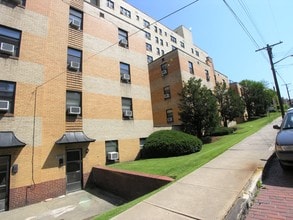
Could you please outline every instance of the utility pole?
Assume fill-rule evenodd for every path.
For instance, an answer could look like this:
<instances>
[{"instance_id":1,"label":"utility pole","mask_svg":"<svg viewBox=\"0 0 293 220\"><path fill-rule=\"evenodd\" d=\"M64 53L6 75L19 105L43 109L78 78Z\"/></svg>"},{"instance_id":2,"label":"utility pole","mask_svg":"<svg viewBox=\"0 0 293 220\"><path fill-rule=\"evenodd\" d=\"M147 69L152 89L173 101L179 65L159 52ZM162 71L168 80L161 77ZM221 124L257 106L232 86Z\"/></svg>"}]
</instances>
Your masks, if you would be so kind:
<instances>
[{"instance_id":1,"label":"utility pole","mask_svg":"<svg viewBox=\"0 0 293 220\"><path fill-rule=\"evenodd\" d=\"M274 66L272 51L272 47L277 45L283 43L281 40L280 42L272 45L267 44L267 46L263 48L256 50L256 52L266 49L269 57L271 68L273 75L274 80L277 94L280 107L281 111L282 117L283 119L285 114L284 112L284 108L282 98L281 99L280 91L277 78L276 76L276 72Z\"/></svg>"},{"instance_id":2,"label":"utility pole","mask_svg":"<svg viewBox=\"0 0 293 220\"><path fill-rule=\"evenodd\" d=\"M283 85L287 86L286 87L286 89L289 101L289 105L291 108L291 101L290 94L288 89L288 85L291 83L287 84L289 83Z\"/></svg>"}]
</instances>

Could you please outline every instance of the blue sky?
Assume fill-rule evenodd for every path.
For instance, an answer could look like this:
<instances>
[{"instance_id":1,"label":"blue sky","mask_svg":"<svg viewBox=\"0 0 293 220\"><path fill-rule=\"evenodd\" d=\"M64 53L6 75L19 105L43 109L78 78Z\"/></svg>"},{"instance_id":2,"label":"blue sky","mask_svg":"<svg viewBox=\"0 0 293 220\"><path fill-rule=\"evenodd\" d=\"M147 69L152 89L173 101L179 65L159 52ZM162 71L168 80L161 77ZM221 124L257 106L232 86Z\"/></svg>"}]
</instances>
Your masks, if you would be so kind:
<instances>
[{"instance_id":1,"label":"blue sky","mask_svg":"<svg viewBox=\"0 0 293 220\"><path fill-rule=\"evenodd\" d=\"M271 89L273 88L274 82L269 62L268 55L266 50L255 52L256 50L282 41L283 43L273 47L274 63L289 55L293 55L293 0L225 0L237 15L249 33L251 37L247 35L226 5L223 0L200 0L187 8L161 21L165 25L171 29L176 29L180 24L192 29L194 43L209 54L213 59L215 68L222 73L228 76L231 81L238 82L245 79L257 81L266 81ZM128 3L139 9L155 19L159 19L194 1L192 0L169 1L165 0L127 0ZM274 66L277 71L277 77L282 97L288 98L285 84L287 84L291 99L293 99L293 57L288 57Z\"/></svg>"}]
</instances>

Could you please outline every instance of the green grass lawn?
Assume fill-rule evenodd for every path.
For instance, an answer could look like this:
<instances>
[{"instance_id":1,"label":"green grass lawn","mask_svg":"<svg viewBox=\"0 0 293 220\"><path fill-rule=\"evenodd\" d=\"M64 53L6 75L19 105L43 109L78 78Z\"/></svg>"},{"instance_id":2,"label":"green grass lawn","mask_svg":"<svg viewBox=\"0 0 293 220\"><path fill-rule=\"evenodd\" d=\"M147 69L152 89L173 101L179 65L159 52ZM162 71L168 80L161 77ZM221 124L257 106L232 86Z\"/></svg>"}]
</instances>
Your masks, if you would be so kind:
<instances>
[{"instance_id":1,"label":"green grass lawn","mask_svg":"<svg viewBox=\"0 0 293 220\"><path fill-rule=\"evenodd\" d=\"M175 179L179 179L200 167L205 164L245 138L256 132L264 126L271 122L280 116L280 113L270 113L269 117L264 117L257 120L252 121L240 124L237 125L237 129L235 133L221 137L216 141L212 143L203 145L202 150L199 152L193 154L182 156L165 158L147 159L128 162L119 163L111 165L110 167L126 170L134 171L171 177ZM121 206L96 218L97 219L108 219L126 210L144 199L150 195L150 194Z\"/></svg>"}]
</instances>

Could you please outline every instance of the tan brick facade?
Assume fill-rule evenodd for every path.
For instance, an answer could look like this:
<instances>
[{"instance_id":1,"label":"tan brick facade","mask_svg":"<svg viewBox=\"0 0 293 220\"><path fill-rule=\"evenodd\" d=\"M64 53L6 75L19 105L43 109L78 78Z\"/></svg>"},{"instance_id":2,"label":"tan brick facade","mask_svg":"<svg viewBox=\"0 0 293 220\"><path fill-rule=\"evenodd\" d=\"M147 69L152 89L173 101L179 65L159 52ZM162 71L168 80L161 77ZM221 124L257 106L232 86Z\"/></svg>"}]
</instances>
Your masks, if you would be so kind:
<instances>
[{"instance_id":1,"label":"tan brick facade","mask_svg":"<svg viewBox=\"0 0 293 220\"><path fill-rule=\"evenodd\" d=\"M176 49L166 54L149 64L150 83L151 89L151 94L153 113L154 125L158 127L167 126L180 126L181 122L180 122L178 105L180 101L180 96L178 95L182 89L183 83L188 81L192 77L202 80L202 85L206 86L210 89L214 89L216 82L220 82L225 81L228 85L228 78L222 74L214 70L212 59L206 56L206 63L178 49ZM164 96L164 92L163 88L168 86L170 89L170 98L166 99ZM160 66L165 64L167 65L168 74L163 76ZM168 121L167 114L167 110L172 110L173 116L173 122ZM191 74L189 64L192 63L193 71Z\"/></svg>"},{"instance_id":2,"label":"tan brick facade","mask_svg":"<svg viewBox=\"0 0 293 220\"><path fill-rule=\"evenodd\" d=\"M206 53L200 50L190 42L191 34L183 28L178 29L178 34L158 23L158 27L163 28L166 33L166 42L170 35L177 37L178 41L185 41L185 47L199 50L198 58L177 50L169 53L171 46L164 46L159 50L166 50L166 55L161 57L153 52L146 52L146 42L153 43L154 39L146 40L142 22L143 16L152 23L153 19L141 12L141 20L136 20L134 15L137 10L126 2L121 0L115 1L115 9L108 8L105 0L100 0L98 5L91 5L88 0L49 0L45 1L27 0L25 6L16 6L4 0L0 0L0 27L22 33L19 42L19 56L15 57L0 54L0 82L15 83L14 109L13 113L0 112L0 132L12 131L18 139L27 146L0 148L0 159L9 157L7 205L6 209L12 209L61 195L69 192L69 173L66 168L72 163L79 163L81 175L80 180L81 188L86 185L93 166L103 165L107 164L106 149L106 141L118 141L119 162L134 160L140 155L140 139L148 137L155 129L154 124L166 128L171 125L166 122L166 109L173 109L174 124L180 124L178 116L178 94L182 87L182 81L189 77L189 73L187 61L191 60L194 64L195 76L205 78L203 70L208 69L212 75L214 71L212 64L206 64ZM81 114L77 116L67 115L66 98L67 91L79 92L81 96ZM81 52L80 62L81 71L68 70L68 47ZM130 120L123 118L122 98L131 99L133 116ZM120 63L129 64L131 83L121 82ZM81 28L73 28L70 23L70 9L81 14ZM77 138L63 143L61 137L68 134L76 134L82 131L89 139L84 141ZM119 28L128 34L128 47L119 46ZM169 65L169 75L162 79L160 65L163 57ZM170 85L172 98L164 102L163 91L164 85ZM120 14L119 5L128 8L133 14L131 19ZM159 59L148 67L147 54ZM70 152L81 157L71 162ZM14 174L13 167L18 169ZM153 30L148 30L154 34Z\"/></svg>"}]
</instances>

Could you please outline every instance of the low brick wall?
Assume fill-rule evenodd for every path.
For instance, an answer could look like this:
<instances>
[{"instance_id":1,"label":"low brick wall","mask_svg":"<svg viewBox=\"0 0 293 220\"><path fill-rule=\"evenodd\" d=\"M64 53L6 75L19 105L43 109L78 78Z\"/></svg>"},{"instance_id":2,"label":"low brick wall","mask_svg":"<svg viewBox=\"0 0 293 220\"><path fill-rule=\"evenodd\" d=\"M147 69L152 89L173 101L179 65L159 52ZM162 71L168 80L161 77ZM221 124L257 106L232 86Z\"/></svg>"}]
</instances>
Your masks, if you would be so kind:
<instances>
[{"instance_id":1,"label":"low brick wall","mask_svg":"<svg viewBox=\"0 0 293 220\"><path fill-rule=\"evenodd\" d=\"M123 198L127 200L132 200L137 198L148 193L157 189L173 181L174 179L166 177L155 175L144 174L135 172L125 171L114 169L108 167L96 166L98 167L93 167L92 172L92 181L94 182L95 186L112 193Z\"/></svg>"},{"instance_id":2,"label":"low brick wall","mask_svg":"<svg viewBox=\"0 0 293 220\"><path fill-rule=\"evenodd\" d=\"M43 201L44 200L49 198L53 198L61 195L65 195L66 193L66 179L57 179L59 180L55 180L42 183L30 186L11 189L10 191L9 210L32 204Z\"/></svg>"}]
</instances>

